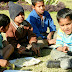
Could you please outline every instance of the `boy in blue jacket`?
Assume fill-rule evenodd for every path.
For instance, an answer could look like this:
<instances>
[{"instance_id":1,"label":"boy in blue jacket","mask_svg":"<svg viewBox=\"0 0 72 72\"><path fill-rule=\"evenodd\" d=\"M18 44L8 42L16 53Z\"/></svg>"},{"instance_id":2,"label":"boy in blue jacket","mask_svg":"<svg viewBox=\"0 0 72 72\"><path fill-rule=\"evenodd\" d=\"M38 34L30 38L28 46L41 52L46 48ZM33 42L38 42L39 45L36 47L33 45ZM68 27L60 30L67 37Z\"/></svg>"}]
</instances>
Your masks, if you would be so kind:
<instances>
[{"instance_id":1,"label":"boy in blue jacket","mask_svg":"<svg viewBox=\"0 0 72 72\"><path fill-rule=\"evenodd\" d=\"M32 2L32 8L33 8L32 12L31 12L26 20L31 24L33 28L33 32L37 35L37 38L42 40L41 44L42 42L41 47L43 43L43 47L46 43L47 45L50 44L55 44L56 40L54 39L52 39L52 37L54 33L56 30L56 26L55 26L53 21L49 13L50 12L45 11L45 7L44 2L43 0L31 0ZM50 31L49 35L47 32L46 34L47 28L48 26L50 30ZM48 43L47 44L47 42L48 42Z\"/></svg>"}]
</instances>

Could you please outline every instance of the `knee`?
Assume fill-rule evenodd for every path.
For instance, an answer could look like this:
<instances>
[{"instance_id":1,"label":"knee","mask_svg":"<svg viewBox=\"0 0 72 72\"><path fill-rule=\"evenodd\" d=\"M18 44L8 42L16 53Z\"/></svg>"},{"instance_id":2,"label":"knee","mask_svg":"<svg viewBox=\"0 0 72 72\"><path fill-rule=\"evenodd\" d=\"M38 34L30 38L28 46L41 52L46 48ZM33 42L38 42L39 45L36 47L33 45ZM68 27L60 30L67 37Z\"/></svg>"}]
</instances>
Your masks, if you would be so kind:
<instances>
[{"instance_id":1,"label":"knee","mask_svg":"<svg viewBox=\"0 0 72 72\"><path fill-rule=\"evenodd\" d=\"M72 59L65 59L60 62L60 67L63 69L67 69L72 68Z\"/></svg>"},{"instance_id":2,"label":"knee","mask_svg":"<svg viewBox=\"0 0 72 72\"><path fill-rule=\"evenodd\" d=\"M9 45L10 51L14 52L12 51L14 51L14 47L10 44Z\"/></svg>"},{"instance_id":3,"label":"knee","mask_svg":"<svg viewBox=\"0 0 72 72\"><path fill-rule=\"evenodd\" d=\"M56 52L55 51L57 50L52 49L51 53L50 54L52 57Z\"/></svg>"}]
</instances>

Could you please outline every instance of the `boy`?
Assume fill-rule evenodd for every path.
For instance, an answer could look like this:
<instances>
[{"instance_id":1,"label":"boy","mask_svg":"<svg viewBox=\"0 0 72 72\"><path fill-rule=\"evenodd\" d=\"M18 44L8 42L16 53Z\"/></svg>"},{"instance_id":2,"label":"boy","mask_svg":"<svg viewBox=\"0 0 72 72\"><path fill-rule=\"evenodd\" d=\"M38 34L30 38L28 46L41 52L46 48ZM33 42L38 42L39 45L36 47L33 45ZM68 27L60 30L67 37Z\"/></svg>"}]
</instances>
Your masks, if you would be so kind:
<instances>
[{"instance_id":1,"label":"boy","mask_svg":"<svg viewBox=\"0 0 72 72\"><path fill-rule=\"evenodd\" d=\"M31 0L32 2L32 8L33 8L32 12L31 12L26 20L31 24L33 28L33 32L37 35L37 38L43 40L44 42L43 43L43 47L45 43L48 45L48 43L50 44L55 44L56 40L54 39L52 39L52 37L54 33L56 30L56 26L54 24L52 19L50 15L46 10L45 12L45 8L44 1L42 0ZM50 30L50 33L48 34L46 33L47 29L48 26ZM48 42L47 44L47 40ZM46 41L44 41L44 40L45 40ZM42 45L42 44L41 43L41 45Z\"/></svg>"},{"instance_id":2,"label":"boy","mask_svg":"<svg viewBox=\"0 0 72 72\"><path fill-rule=\"evenodd\" d=\"M1 32L5 32L4 33L8 30L10 24L10 20L9 17L3 14L0 14L0 66L5 67L8 65L8 61L6 60L5 59L8 59L11 54L13 53L14 49L12 45L10 43L9 45L7 41L3 41L3 45L2 42L3 38L2 37ZM4 59L3 59L3 58L4 58Z\"/></svg>"},{"instance_id":3,"label":"boy","mask_svg":"<svg viewBox=\"0 0 72 72\"><path fill-rule=\"evenodd\" d=\"M60 67L64 69L72 68L72 55L71 57L72 53L72 10L68 8L63 8L65 9L61 9L57 14L57 20L60 26L60 30L59 28L56 41L56 45L55 50L54 48L51 52L51 55L54 60L59 60L60 62Z\"/></svg>"},{"instance_id":4,"label":"boy","mask_svg":"<svg viewBox=\"0 0 72 72\"><path fill-rule=\"evenodd\" d=\"M37 42L36 35L32 32L32 28L31 30L30 28L27 24L25 27L26 22L28 24L25 20L24 24L22 24L24 20L24 11L23 7L19 6L21 5L15 4L11 1L10 1L8 5L9 5L9 9L10 17L12 20L12 22L10 24L9 29L6 33L7 38L10 44L11 43L14 47L16 52L16 50L17 50L19 54L23 54L27 51L33 50L31 51L36 52L34 53L39 55L39 45L38 47ZM30 48L28 47L27 47L29 42L30 46L29 44Z\"/></svg>"}]
</instances>

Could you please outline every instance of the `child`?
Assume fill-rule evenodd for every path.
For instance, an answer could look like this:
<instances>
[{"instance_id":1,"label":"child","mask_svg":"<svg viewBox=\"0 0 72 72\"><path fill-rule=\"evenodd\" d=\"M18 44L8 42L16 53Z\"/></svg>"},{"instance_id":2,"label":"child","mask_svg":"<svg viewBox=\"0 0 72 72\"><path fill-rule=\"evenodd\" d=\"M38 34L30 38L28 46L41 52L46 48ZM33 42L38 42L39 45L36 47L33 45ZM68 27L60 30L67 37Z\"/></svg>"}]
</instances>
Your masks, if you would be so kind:
<instances>
[{"instance_id":1,"label":"child","mask_svg":"<svg viewBox=\"0 0 72 72\"><path fill-rule=\"evenodd\" d=\"M37 51L39 55L39 48L37 44L37 42L36 35L32 32L32 28L31 30L30 27L26 25L25 26L26 22L28 25L29 23L25 21L23 25L22 22L23 24L24 18L24 11L23 7L19 6L21 5L15 4L11 1L10 1L8 5L9 5L9 9L10 17L12 20L12 22L10 24L9 29L6 33L7 38L10 44L11 43L14 47L16 52L16 49L19 54L23 54L27 51L33 50L31 51L35 52L36 55L37 53ZM29 43L30 45L29 44L30 48L26 46L28 46Z\"/></svg>"},{"instance_id":2,"label":"child","mask_svg":"<svg viewBox=\"0 0 72 72\"><path fill-rule=\"evenodd\" d=\"M4 32L5 33L8 29L10 24L10 20L9 17L3 14L0 14L0 66L5 67L8 65L8 61L6 60L5 59L8 59L11 54L13 53L14 49L13 46L11 44L8 44L8 42L7 41L3 41L3 44L2 44L2 35L1 35L1 32ZM3 45L5 45L3 46ZM4 43L5 43L5 44ZM4 59L3 59L4 58Z\"/></svg>"},{"instance_id":3,"label":"child","mask_svg":"<svg viewBox=\"0 0 72 72\"><path fill-rule=\"evenodd\" d=\"M46 10L45 12L45 8L44 1L42 0L31 0L32 2L32 8L33 8L32 12L31 12L26 20L31 24L33 28L33 32L36 34L38 39L43 39L44 43L43 41L43 47L46 42L47 46L49 42L49 44L55 44L56 40L54 39L52 39L52 37L54 33L56 30L56 26L54 24L52 19L50 15ZM50 30L50 33L48 34L46 33L47 29L48 26ZM44 40L45 40L45 41L44 42ZM48 40L48 43L47 42ZM41 43L41 45L42 45L42 44Z\"/></svg>"},{"instance_id":4,"label":"child","mask_svg":"<svg viewBox=\"0 0 72 72\"><path fill-rule=\"evenodd\" d=\"M71 57L72 53L72 10L68 8L63 8L65 9L61 9L57 14L57 20L60 26L60 30L59 28L56 41L56 45L55 50L54 48L51 52L51 55L54 60L59 60L60 62L60 67L64 69L72 68L72 55Z\"/></svg>"}]
</instances>

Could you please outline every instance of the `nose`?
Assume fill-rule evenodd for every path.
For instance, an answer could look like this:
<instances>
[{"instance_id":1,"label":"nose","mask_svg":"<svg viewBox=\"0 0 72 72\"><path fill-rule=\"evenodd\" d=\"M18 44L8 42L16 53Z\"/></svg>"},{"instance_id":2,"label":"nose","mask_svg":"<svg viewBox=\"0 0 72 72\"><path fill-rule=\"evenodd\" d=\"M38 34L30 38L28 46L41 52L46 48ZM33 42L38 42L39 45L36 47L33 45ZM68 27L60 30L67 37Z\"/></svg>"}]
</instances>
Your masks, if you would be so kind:
<instances>
[{"instance_id":1,"label":"nose","mask_svg":"<svg viewBox=\"0 0 72 72\"><path fill-rule=\"evenodd\" d=\"M41 9L43 9L43 6L41 6Z\"/></svg>"},{"instance_id":2,"label":"nose","mask_svg":"<svg viewBox=\"0 0 72 72\"><path fill-rule=\"evenodd\" d=\"M68 29L68 26L66 25L63 27L66 29Z\"/></svg>"}]
</instances>

